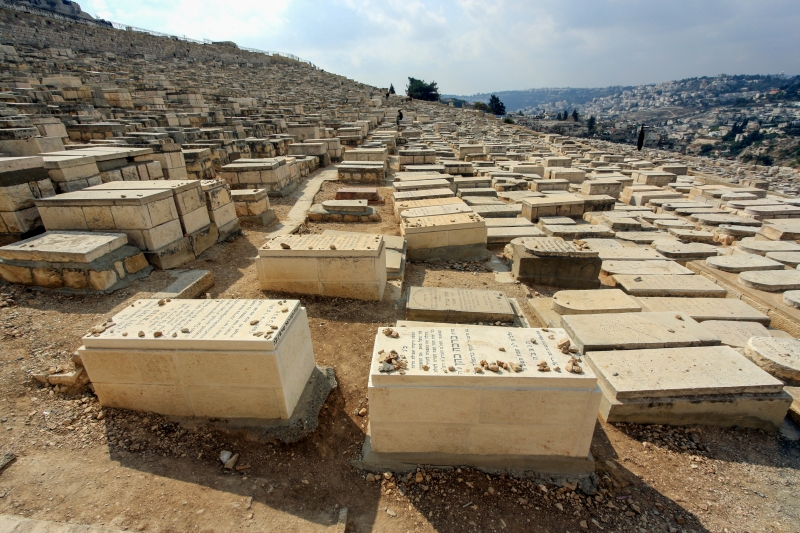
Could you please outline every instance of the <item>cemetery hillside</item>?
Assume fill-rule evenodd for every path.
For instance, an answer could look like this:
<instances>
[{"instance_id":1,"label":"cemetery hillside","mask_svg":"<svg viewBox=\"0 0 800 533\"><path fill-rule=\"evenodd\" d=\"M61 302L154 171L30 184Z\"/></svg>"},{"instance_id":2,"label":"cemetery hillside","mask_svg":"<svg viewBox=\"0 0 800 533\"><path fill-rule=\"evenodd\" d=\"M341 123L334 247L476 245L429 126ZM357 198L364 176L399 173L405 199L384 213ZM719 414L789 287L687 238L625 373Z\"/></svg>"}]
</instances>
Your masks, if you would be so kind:
<instances>
[{"instance_id":1,"label":"cemetery hillside","mask_svg":"<svg viewBox=\"0 0 800 533\"><path fill-rule=\"evenodd\" d=\"M747 112L699 120L696 151L661 141L664 124L602 115L616 92L593 97L591 111L574 101L558 108L518 110L502 92L455 100L422 67L372 87L294 55L159 33L94 17L69 1L0 1L0 532L232 532L678 532L797 532L800 519L800 177L796 168L764 159L780 135Z\"/></svg>"}]
</instances>

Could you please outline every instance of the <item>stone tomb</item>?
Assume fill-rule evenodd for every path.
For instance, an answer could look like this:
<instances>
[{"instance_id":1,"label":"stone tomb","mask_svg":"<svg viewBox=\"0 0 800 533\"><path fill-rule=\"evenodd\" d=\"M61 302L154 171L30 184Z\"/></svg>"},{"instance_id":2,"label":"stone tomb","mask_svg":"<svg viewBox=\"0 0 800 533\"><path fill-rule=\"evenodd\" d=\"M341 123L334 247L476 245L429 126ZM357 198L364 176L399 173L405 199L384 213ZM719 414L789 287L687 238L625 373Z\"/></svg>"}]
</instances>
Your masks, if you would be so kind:
<instances>
[{"instance_id":1,"label":"stone tomb","mask_svg":"<svg viewBox=\"0 0 800 533\"><path fill-rule=\"evenodd\" d=\"M405 210L425 207L429 207L449 205L456 205L469 207L459 198L454 197L425 199L419 200L397 201L394 202L394 210L395 220L399 222L401 220L402 214Z\"/></svg>"},{"instance_id":2,"label":"stone tomb","mask_svg":"<svg viewBox=\"0 0 800 533\"><path fill-rule=\"evenodd\" d=\"M172 300L161 305L157 299L137 301L112 318L113 325L101 332L86 335L79 353L102 406L172 415L216 418L289 419L315 367L311 338L305 309L295 300Z\"/></svg>"},{"instance_id":3,"label":"stone tomb","mask_svg":"<svg viewBox=\"0 0 800 533\"><path fill-rule=\"evenodd\" d=\"M487 322L515 322L515 312L510 302L502 292L497 291L428 287L412 287L408 291L408 299L406 303L406 318L409 320L462 323Z\"/></svg>"},{"instance_id":4,"label":"stone tomb","mask_svg":"<svg viewBox=\"0 0 800 533\"><path fill-rule=\"evenodd\" d=\"M403 218L400 225L401 234L406 238L408 249L408 259L414 261L434 259L455 260L483 257L486 253L487 235L486 225L483 218L473 213L455 213L447 215L438 215L413 218Z\"/></svg>"},{"instance_id":5,"label":"stone tomb","mask_svg":"<svg viewBox=\"0 0 800 533\"><path fill-rule=\"evenodd\" d=\"M217 242L218 232L216 227L212 228L201 184L198 180L160 180L158 181L115 181L88 188L88 191L100 190L129 191L154 190L166 189L172 191L184 236L190 239L195 256L198 256Z\"/></svg>"},{"instance_id":6,"label":"stone tomb","mask_svg":"<svg viewBox=\"0 0 800 533\"><path fill-rule=\"evenodd\" d=\"M608 423L633 423L640 424L736 426L773 430L781 424L791 403L791 397L784 392L782 383L749 361L735 350L727 346L669 349L622 350L586 353L586 364L596 373L603 396L600 407L600 417Z\"/></svg>"},{"instance_id":7,"label":"stone tomb","mask_svg":"<svg viewBox=\"0 0 800 533\"><path fill-rule=\"evenodd\" d=\"M739 283L746 287L771 292L780 292L800 289L800 271L796 270L772 270L768 271L755 271L743 272L739 274L738 279Z\"/></svg>"},{"instance_id":8,"label":"stone tomb","mask_svg":"<svg viewBox=\"0 0 800 533\"><path fill-rule=\"evenodd\" d=\"M696 275L691 276L670 274L666 275L626 275L614 275L613 279L620 288L632 296L654 296L710 297L723 298L727 296L727 291L710 280L702 276Z\"/></svg>"},{"instance_id":9,"label":"stone tomb","mask_svg":"<svg viewBox=\"0 0 800 533\"><path fill-rule=\"evenodd\" d=\"M745 356L773 376L779 379L788 385L796 387L800 386L800 340L794 339L775 338L770 336L753 336L747 343L744 350Z\"/></svg>"},{"instance_id":10,"label":"stone tomb","mask_svg":"<svg viewBox=\"0 0 800 533\"><path fill-rule=\"evenodd\" d=\"M240 222L244 222L266 226L277 218L274 210L270 208L270 203L266 189L242 189L230 191L231 198L234 203L236 214Z\"/></svg>"},{"instance_id":11,"label":"stone tomb","mask_svg":"<svg viewBox=\"0 0 800 533\"><path fill-rule=\"evenodd\" d=\"M259 250L257 262L260 290L372 300L382 300L387 280L385 244L382 235L349 233L341 235L334 234L314 235L291 235L275 237L267 241Z\"/></svg>"},{"instance_id":12,"label":"stone tomb","mask_svg":"<svg viewBox=\"0 0 800 533\"><path fill-rule=\"evenodd\" d=\"M770 333L764 326L756 322L708 320L703 322L703 326L720 338L722 344L733 348L740 349L746 345L751 337L769 337Z\"/></svg>"},{"instance_id":13,"label":"stone tomb","mask_svg":"<svg viewBox=\"0 0 800 533\"><path fill-rule=\"evenodd\" d=\"M562 320L563 326L581 352L597 350L611 350L618 349L627 350L651 348L666 348L716 345L720 344L720 339L695 321L686 313L678 312L643 312L641 313L618 313L583 315L565 315Z\"/></svg>"},{"instance_id":14,"label":"stone tomb","mask_svg":"<svg viewBox=\"0 0 800 533\"><path fill-rule=\"evenodd\" d=\"M773 270L783 270L785 266L781 263L759 255L743 253L729 255L710 257L705 260L708 266L725 272L738 273L750 271Z\"/></svg>"},{"instance_id":15,"label":"stone tomb","mask_svg":"<svg viewBox=\"0 0 800 533\"><path fill-rule=\"evenodd\" d=\"M375 222L380 221L380 216L377 212L374 207L368 205L368 200L329 200L321 202L323 204L315 204L310 209L307 216L310 221L321 222Z\"/></svg>"},{"instance_id":16,"label":"stone tomb","mask_svg":"<svg viewBox=\"0 0 800 533\"><path fill-rule=\"evenodd\" d=\"M218 234L218 241L221 242L241 232L241 227L237 215L235 204L232 197L230 188L224 180L202 180L201 185L206 201L206 206L208 210L211 221L217 226Z\"/></svg>"},{"instance_id":17,"label":"stone tomb","mask_svg":"<svg viewBox=\"0 0 800 533\"><path fill-rule=\"evenodd\" d=\"M129 285L131 281L147 276L152 270L143 253L137 248L127 245L128 240L126 234L110 233L52 231L0 248L0 279L7 282L70 291L100 291L109 292Z\"/></svg>"},{"instance_id":18,"label":"stone tomb","mask_svg":"<svg viewBox=\"0 0 800 533\"><path fill-rule=\"evenodd\" d=\"M687 314L696 321L701 322L709 320L734 321L757 322L767 327L770 323L770 318L741 300L734 298L702 298L666 297L639 297L638 301L642 306L644 311L659 312L678 312Z\"/></svg>"},{"instance_id":19,"label":"stone tomb","mask_svg":"<svg viewBox=\"0 0 800 533\"><path fill-rule=\"evenodd\" d=\"M512 274L515 279L526 283L576 289L594 289L600 287L599 275L602 262L597 251L581 249L573 243L557 237L530 238L519 244L511 243L512 251Z\"/></svg>"},{"instance_id":20,"label":"stone tomb","mask_svg":"<svg viewBox=\"0 0 800 533\"><path fill-rule=\"evenodd\" d=\"M378 329L373 355L368 388L370 411L369 436L364 446L364 467L380 468L392 463L444 465L461 465L508 470L523 470L582 477L595 470L589 452L600 398L595 376L586 368L578 375L564 370L571 357L561 353L555 343L564 336L563 330L521 329L477 326L451 327L420 326L394 329L399 335L396 339ZM397 371L384 360L395 351L406 366ZM507 364L508 369L495 365L499 361ZM482 359L494 366L483 368ZM549 371L539 371L542 362Z\"/></svg>"},{"instance_id":21,"label":"stone tomb","mask_svg":"<svg viewBox=\"0 0 800 533\"><path fill-rule=\"evenodd\" d=\"M610 289L608 290L570 290L560 291L554 294L552 300L552 310L562 315L642 312L642 307L634 299L618 289Z\"/></svg>"},{"instance_id":22,"label":"stone tomb","mask_svg":"<svg viewBox=\"0 0 800 533\"><path fill-rule=\"evenodd\" d=\"M184 236L172 191L164 189L135 191L123 190L83 190L40 199L36 201L44 225L49 230L102 231L126 233L130 244L144 251L149 262L160 268L173 268L195 258L189 238Z\"/></svg>"}]
</instances>

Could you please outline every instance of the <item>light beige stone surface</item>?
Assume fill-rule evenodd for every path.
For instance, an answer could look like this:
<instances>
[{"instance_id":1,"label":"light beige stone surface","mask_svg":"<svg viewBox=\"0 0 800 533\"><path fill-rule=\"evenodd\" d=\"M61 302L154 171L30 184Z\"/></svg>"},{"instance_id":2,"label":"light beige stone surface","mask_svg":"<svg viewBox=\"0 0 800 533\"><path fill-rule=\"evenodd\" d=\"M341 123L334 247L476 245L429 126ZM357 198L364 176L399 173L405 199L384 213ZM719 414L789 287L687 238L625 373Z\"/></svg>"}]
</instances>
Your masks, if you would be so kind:
<instances>
[{"instance_id":1,"label":"light beige stone surface","mask_svg":"<svg viewBox=\"0 0 800 533\"><path fill-rule=\"evenodd\" d=\"M564 336L563 329L548 330L470 326L462 327L415 326L394 328L399 334L399 338L384 335L382 328L377 332L368 390L370 405L370 432L373 451L387 453L442 453L464 455L483 455L587 457L600 397L595 377L585 369L582 374L567 373L564 368L569 359L556 348L556 341ZM380 373L380 360L393 350L404 355L408 364L404 373ZM521 372L503 370L474 373L481 360L514 362L522 367ZM569 419L551 414L564 408L571 412ZM552 371L539 372L536 365L544 360Z\"/></svg>"},{"instance_id":2,"label":"light beige stone surface","mask_svg":"<svg viewBox=\"0 0 800 533\"><path fill-rule=\"evenodd\" d=\"M688 314L677 312L643 312L641 313L619 313L588 315L565 315L562 319L562 325L580 351L608 350L621 349L632 350L637 349L720 345L720 338L692 319Z\"/></svg>"},{"instance_id":3,"label":"light beige stone surface","mask_svg":"<svg viewBox=\"0 0 800 533\"><path fill-rule=\"evenodd\" d=\"M775 338L771 336L753 336L747 343L744 350L745 356L769 373L789 385L800 386L800 340L791 338Z\"/></svg>"},{"instance_id":4,"label":"light beige stone surface","mask_svg":"<svg viewBox=\"0 0 800 533\"><path fill-rule=\"evenodd\" d=\"M673 296L696 297L712 297L725 298L727 291L706 278L698 275L691 276L679 275L649 275L645 276L621 274L613 277L622 290L633 296Z\"/></svg>"},{"instance_id":5,"label":"light beige stone surface","mask_svg":"<svg viewBox=\"0 0 800 533\"><path fill-rule=\"evenodd\" d=\"M637 299L645 311L660 312L666 312L671 311L685 313L698 322L709 320L737 321L756 322L766 326L770 325L770 318L741 300L733 298L694 298L672 297L641 297Z\"/></svg>"},{"instance_id":6,"label":"light beige stone surface","mask_svg":"<svg viewBox=\"0 0 800 533\"><path fill-rule=\"evenodd\" d=\"M756 322L708 320L703 322L703 326L720 338L721 344L735 348L743 348L752 337L766 337L770 336L769 331L763 325Z\"/></svg>"},{"instance_id":7,"label":"light beige stone surface","mask_svg":"<svg viewBox=\"0 0 800 533\"><path fill-rule=\"evenodd\" d=\"M557 292L553 295L552 304L553 310L562 315L616 313L640 312L642 308L634 299L618 289L611 289L607 290L566 290Z\"/></svg>"},{"instance_id":8,"label":"light beige stone surface","mask_svg":"<svg viewBox=\"0 0 800 533\"><path fill-rule=\"evenodd\" d=\"M126 234L114 233L52 231L0 248L0 258L12 260L60 262L71 262L88 263L106 254L127 244L128 240Z\"/></svg>"},{"instance_id":9,"label":"light beige stone surface","mask_svg":"<svg viewBox=\"0 0 800 533\"><path fill-rule=\"evenodd\" d=\"M513 322L515 318L514 310L503 292L497 291L431 287L409 287L406 308L406 315L409 320L423 320L451 322L499 321L506 322Z\"/></svg>"},{"instance_id":10,"label":"light beige stone surface","mask_svg":"<svg viewBox=\"0 0 800 533\"><path fill-rule=\"evenodd\" d=\"M158 305L159 300L139 300L113 318L114 325L102 333L85 335L80 353L102 405L174 415L225 418L289 418L314 367L313 352L305 309L295 300L174 300Z\"/></svg>"}]
</instances>

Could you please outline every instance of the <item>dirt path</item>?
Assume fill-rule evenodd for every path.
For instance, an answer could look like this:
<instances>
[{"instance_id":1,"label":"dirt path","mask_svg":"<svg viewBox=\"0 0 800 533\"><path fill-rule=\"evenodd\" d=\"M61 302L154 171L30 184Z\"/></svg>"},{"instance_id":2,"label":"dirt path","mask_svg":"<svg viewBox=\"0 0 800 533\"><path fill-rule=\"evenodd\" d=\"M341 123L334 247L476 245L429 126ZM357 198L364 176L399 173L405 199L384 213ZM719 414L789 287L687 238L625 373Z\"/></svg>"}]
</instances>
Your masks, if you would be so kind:
<instances>
[{"instance_id":1,"label":"dirt path","mask_svg":"<svg viewBox=\"0 0 800 533\"><path fill-rule=\"evenodd\" d=\"M394 302L365 302L342 299L300 298L307 309L317 363L335 367L340 385L325 404L317 431L296 445L258 444L212 429L184 429L163 417L116 410L101 410L91 393L79 398L67 398L31 380L28 373L66 363L86 329L136 300L162 290L172 279L167 273L157 272L126 289L107 296L68 297L4 286L0 290L15 302L0 311L0 421L0 454L12 450L19 458L0 474L0 513L59 522L70 522L147 532L302 531L335 531L340 508L347 507L349 532L386 531L513 531L556 532L601 531L768 531L794 533L800 530L800 445L760 431L708 428L618 427L597 422L592 450L597 464L600 492L592 497L550 485L486 475L473 470L423 471L423 482L404 478L370 482L347 462L358 457L368 418L354 414L366 404L367 371L376 329L403 317ZM280 295L258 291L253 257L271 229L246 226L243 238L214 248L190 266L212 270L217 282L211 293L214 298L268 298ZM525 286L497 282L483 263L417 263L408 265L405 284L496 289L524 301ZM384 221L370 224L309 224L310 232L338 229L399 234L388 205L379 207ZM221 450L233 450L250 469L237 473L224 472L217 458ZM316 200L330 197L337 185L325 182Z\"/></svg>"}]
</instances>

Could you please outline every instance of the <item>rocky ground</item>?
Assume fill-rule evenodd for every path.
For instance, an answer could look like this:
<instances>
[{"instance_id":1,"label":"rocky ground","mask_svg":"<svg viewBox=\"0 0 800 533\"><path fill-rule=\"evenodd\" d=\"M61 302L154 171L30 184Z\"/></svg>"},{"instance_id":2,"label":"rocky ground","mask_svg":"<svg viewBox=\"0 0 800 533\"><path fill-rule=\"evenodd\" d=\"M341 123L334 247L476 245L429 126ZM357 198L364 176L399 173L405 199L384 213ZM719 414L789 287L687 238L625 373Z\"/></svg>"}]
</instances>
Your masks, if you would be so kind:
<instances>
[{"instance_id":1,"label":"rocky ground","mask_svg":"<svg viewBox=\"0 0 800 533\"><path fill-rule=\"evenodd\" d=\"M393 302L367 302L341 299L301 298L308 312L317 363L335 367L339 384L323 407L318 431L294 445L253 443L203 424L183 425L161 416L101 408L91 391L70 397L31 378L32 373L68 366L85 330L107 319L134 300L148 297L173 281L170 273L159 271L123 290L106 296L71 296L0 286L0 365L0 453L13 452L18 458L0 474L0 513L57 521L103 525L138 531L160 532L275 531L335 531L341 507L348 508L347 531L539 531L543 532L628 531L799 532L800 524L800 444L763 431L699 427L677 428L597 423L592 450L597 465L597 491L589 494L577 487L559 487L544 480L517 479L466 469L432 470L371 476L348 464L359 457L370 413L366 393L369 360L376 331L402 317L402 310ZM189 266L214 272L213 298L269 298L283 295L258 291L253 257L270 229L246 226L243 237L215 247ZM528 293L550 295L553 289L501 283L486 262L408 264L406 284L500 290L524 303ZM309 224L306 230L315 233L330 229L398 234L389 205L379 207L383 222L363 224ZM218 458L223 449L239 454L238 469L225 469ZM279 217L288 212L293 197L275 202ZM336 184L325 183L316 200L331 198ZM554 412L551 416L568 417L570 413Z\"/></svg>"}]
</instances>

